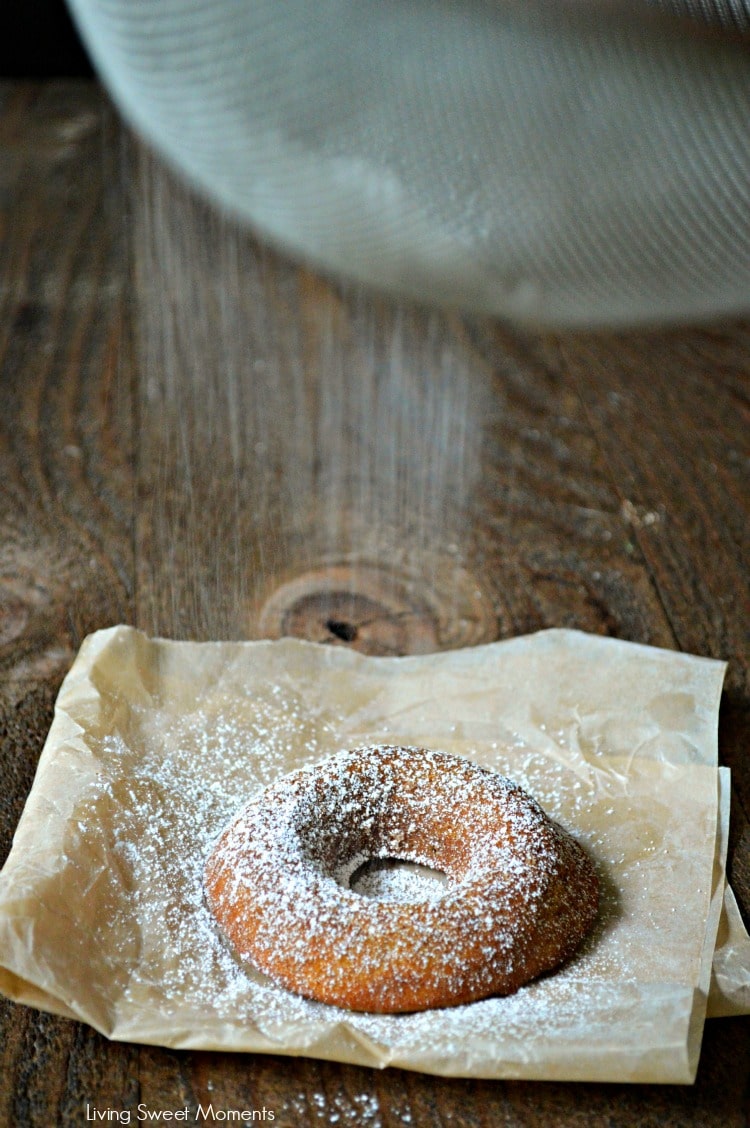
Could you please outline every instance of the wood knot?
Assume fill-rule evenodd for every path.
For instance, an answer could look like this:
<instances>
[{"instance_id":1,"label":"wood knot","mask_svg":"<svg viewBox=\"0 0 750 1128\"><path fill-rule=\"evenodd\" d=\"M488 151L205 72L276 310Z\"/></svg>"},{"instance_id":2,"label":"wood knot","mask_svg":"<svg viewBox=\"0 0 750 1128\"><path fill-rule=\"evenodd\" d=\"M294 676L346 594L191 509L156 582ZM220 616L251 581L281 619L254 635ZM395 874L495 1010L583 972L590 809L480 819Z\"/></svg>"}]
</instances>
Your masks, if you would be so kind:
<instances>
[{"instance_id":1,"label":"wood knot","mask_svg":"<svg viewBox=\"0 0 750 1128\"><path fill-rule=\"evenodd\" d=\"M273 592L261 609L259 621L260 632L264 637L277 638L288 636L353 649L370 655L391 656L426 653L488 641L494 637L495 620L475 583L448 583L438 588L426 586L421 579L383 565L368 563L335 562L308 571L284 583Z\"/></svg>"}]
</instances>

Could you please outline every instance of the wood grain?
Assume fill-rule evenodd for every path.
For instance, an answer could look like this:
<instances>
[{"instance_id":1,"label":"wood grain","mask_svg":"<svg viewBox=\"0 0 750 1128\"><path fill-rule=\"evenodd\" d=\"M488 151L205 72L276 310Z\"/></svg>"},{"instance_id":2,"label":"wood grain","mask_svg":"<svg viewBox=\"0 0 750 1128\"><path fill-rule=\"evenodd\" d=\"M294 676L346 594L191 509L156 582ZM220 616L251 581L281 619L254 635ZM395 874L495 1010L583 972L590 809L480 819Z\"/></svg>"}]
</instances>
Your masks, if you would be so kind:
<instances>
[{"instance_id":1,"label":"wood grain","mask_svg":"<svg viewBox=\"0 0 750 1128\"><path fill-rule=\"evenodd\" d=\"M95 85L0 85L0 862L6 856L50 721L58 685L84 633L123 620L179 637L252 637L282 620L309 634L345 611L357 631L350 645L394 652L512 635L562 625L730 660L719 747L734 776L731 875L746 915L750 909L750 701L747 635L748 390L750 335L747 325L636 334L531 334L455 314L400 307L314 276L243 237L177 186L121 133ZM83 1124L86 1106L109 1109L222 1107L272 1110L276 1126L522 1126L744 1126L750 1097L750 1025L743 1019L709 1022L694 1088L470 1082L275 1057L181 1052L112 1043L80 1024L0 1001L0 1125ZM345 594L365 585L369 601L335 602L320 578L334 562ZM329 630L330 644L349 645Z\"/></svg>"},{"instance_id":2,"label":"wood grain","mask_svg":"<svg viewBox=\"0 0 750 1128\"><path fill-rule=\"evenodd\" d=\"M0 134L3 155L0 260L0 523L3 533L0 543L0 723L6 735L3 748L7 778L20 780L11 802L22 803L29 770L50 719L54 693L83 636L94 628L129 616L132 591L131 425L129 395L121 383L123 262L120 231L116 221L116 150L113 118L90 87L64 84L50 87L6 86ZM7 852L12 824L2 825L2 849Z\"/></svg>"},{"instance_id":3,"label":"wood grain","mask_svg":"<svg viewBox=\"0 0 750 1128\"><path fill-rule=\"evenodd\" d=\"M750 805L750 669L747 635L750 622L750 526L748 522L748 469L750 465L750 341L746 325L702 330L605 338L572 336L551 346L576 383L620 498L620 508L647 566L678 649L728 661L720 724L720 756L732 771L734 793L733 844L747 840ZM747 909L750 887L745 850L734 850L729 873Z\"/></svg>"},{"instance_id":4,"label":"wood grain","mask_svg":"<svg viewBox=\"0 0 750 1128\"><path fill-rule=\"evenodd\" d=\"M57 689L84 634L130 616L133 587L132 508L132 414L123 338L124 257L118 205L118 149L113 116L92 84L65 83L48 85L3 84L0 137L0 599L0 860L6 857L49 725ZM96 1068L79 1049L90 1033L72 1023L1 1001L0 1006L0 1123L14 1126L81 1122L81 1104L65 1113L66 1092L77 1076L86 1092L103 1073L106 1092L120 1091L122 1051L99 1053Z\"/></svg>"}]
</instances>

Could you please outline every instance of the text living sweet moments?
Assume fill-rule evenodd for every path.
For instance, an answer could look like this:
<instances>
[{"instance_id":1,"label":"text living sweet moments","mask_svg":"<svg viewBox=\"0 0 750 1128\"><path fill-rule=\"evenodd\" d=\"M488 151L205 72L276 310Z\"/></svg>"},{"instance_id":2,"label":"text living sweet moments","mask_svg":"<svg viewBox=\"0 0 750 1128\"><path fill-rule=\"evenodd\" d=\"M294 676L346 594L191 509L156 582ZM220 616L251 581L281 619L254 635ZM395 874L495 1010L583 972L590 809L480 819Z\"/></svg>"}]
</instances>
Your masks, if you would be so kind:
<instances>
[{"instance_id":1,"label":"text living sweet moments","mask_svg":"<svg viewBox=\"0 0 750 1128\"><path fill-rule=\"evenodd\" d=\"M139 1123L162 1123L179 1122L192 1124L210 1122L236 1123L271 1122L276 1118L274 1112L264 1106L260 1109L226 1109L217 1107L210 1103L205 1106L199 1103L193 1111L188 1105L178 1109L164 1110L150 1109L146 1103L140 1103L133 1109L98 1108L94 1105L86 1103L86 1122L113 1122L122 1124Z\"/></svg>"}]
</instances>

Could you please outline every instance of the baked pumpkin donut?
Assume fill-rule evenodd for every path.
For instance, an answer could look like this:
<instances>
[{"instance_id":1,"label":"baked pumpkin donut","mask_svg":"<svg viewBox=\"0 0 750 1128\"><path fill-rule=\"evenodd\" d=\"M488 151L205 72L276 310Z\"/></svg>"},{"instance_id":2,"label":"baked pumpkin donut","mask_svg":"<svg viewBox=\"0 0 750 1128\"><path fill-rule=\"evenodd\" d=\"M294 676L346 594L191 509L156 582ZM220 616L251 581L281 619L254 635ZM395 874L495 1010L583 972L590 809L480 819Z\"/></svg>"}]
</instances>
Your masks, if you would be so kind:
<instances>
[{"instance_id":1,"label":"baked pumpkin donut","mask_svg":"<svg viewBox=\"0 0 750 1128\"><path fill-rule=\"evenodd\" d=\"M458 756L419 748L379 746L347 751L279 779L248 804L220 836L205 867L205 890L210 909L238 955L295 993L354 1011L392 1013L463 1004L491 995L508 994L569 958L592 926L598 907L598 881L591 863L579 844L546 816L535 800L509 779ZM440 899L405 903L368 899L345 887L342 877L367 859L385 857L414 862L442 871L450 881Z\"/></svg>"}]
</instances>

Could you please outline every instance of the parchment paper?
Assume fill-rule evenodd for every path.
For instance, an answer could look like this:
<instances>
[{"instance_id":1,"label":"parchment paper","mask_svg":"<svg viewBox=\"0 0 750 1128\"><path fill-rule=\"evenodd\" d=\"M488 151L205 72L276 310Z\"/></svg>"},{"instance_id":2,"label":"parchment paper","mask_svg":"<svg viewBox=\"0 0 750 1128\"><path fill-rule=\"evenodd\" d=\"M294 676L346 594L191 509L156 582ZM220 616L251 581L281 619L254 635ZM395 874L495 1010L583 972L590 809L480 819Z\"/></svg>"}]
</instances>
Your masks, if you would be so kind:
<instances>
[{"instance_id":1,"label":"parchment paper","mask_svg":"<svg viewBox=\"0 0 750 1128\"><path fill-rule=\"evenodd\" d=\"M150 639L124 625L88 637L61 689L51 730L0 884L0 990L15 1000L85 1021L111 1038L190 1048L266 1051L459 1076L689 1082L696 1071L720 918L723 922L710 996L715 1014L749 1011L750 945L724 875L729 801L728 772L717 769L717 720L723 663L558 629L473 649L401 659L364 657L348 650L296 641L200 644ZM409 1016L355 1015L299 998L237 964L218 936L202 902L201 871L210 845L238 807L257 789L291 769L347 747L385 741L421 744L462 754L516 778L592 853L605 890L599 924L575 960L510 997Z\"/></svg>"}]
</instances>

